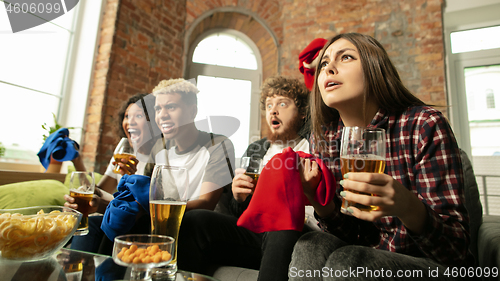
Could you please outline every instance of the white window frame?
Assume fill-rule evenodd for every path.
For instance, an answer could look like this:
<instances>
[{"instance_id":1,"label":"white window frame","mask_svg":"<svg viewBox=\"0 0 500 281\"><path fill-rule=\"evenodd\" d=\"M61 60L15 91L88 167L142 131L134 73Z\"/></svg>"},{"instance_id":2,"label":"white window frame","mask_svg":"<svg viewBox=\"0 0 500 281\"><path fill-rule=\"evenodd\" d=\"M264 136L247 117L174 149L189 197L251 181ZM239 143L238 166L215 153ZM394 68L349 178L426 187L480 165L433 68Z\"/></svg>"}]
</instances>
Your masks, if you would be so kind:
<instances>
[{"instance_id":1,"label":"white window frame","mask_svg":"<svg viewBox=\"0 0 500 281\"><path fill-rule=\"evenodd\" d=\"M249 144L261 138L260 135L261 112L260 105L260 90L262 79L262 59L257 45L245 34L236 30L230 29L211 29L202 34L189 46L189 50L187 56L187 61L185 75L188 79L196 78L200 75L233 79L248 80L252 82L251 97L251 108L249 140ZM253 70L230 67L221 66L197 63L194 63L192 60L195 49L200 42L207 37L217 33L225 33L233 35L237 37L247 44L252 49L257 61L257 70Z\"/></svg>"},{"instance_id":2,"label":"white window frame","mask_svg":"<svg viewBox=\"0 0 500 281\"><path fill-rule=\"evenodd\" d=\"M68 55L64 82L62 90L64 94L62 96L57 117L59 123L63 124L68 127L76 127L71 131L72 135L71 138L81 143L83 139L85 124L86 111L88 107L88 98L90 94L94 73L100 38L99 33L107 0L94 0L92 1L79 1L79 10L75 24L74 38L71 43L71 49Z\"/></svg>"},{"instance_id":3,"label":"white window frame","mask_svg":"<svg viewBox=\"0 0 500 281\"><path fill-rule=\"evenodd\" d=\"M466 89L465 86L465 79L463 73L464 68L488 65L500 64L500 48L487 50L482 50L453 54L451 52L450 34L453 32L487 27L491 26L500 25L500 20L449 27L445 28L445 34L446 38L445 43L447 58L448 80L447 78L448 90L449 113L454 132L460 147L470 156L472 151L470 137L469 119L468 115Z\"/></svg>"},{"instance_id":4,"label":"white window frame","mask_svg":"<svg viewBox=\"0 0 500 281\"><path fill-rule=\"evenodd\" d=\"M68 45L60 93L48 94L50 93L44 93L55 97L59 99L56 115L57 122L66 127L76 127L71 132L70 138L82 144L84 132L86 112L91 89L99 42L99 32L107 0L94 0L92 1L80 1L75 8L75 13L72 25L72 34L69 40ZM29 166L37 167L36 163L26 164L19 169L37 170L34 168L26 168ZM66 161L61 171L65 171L66 166L70 164ZM48 122L49 127L54 124Z\"/></svg>"}]
</instances>

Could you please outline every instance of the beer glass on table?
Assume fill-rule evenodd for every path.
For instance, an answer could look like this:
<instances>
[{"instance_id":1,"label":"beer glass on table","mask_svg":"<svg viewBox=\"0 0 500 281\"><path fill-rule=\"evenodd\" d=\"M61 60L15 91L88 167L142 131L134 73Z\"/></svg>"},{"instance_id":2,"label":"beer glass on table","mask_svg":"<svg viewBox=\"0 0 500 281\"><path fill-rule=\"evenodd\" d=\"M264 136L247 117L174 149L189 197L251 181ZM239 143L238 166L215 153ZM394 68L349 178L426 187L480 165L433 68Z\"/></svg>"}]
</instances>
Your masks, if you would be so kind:
<instances>
[{"instance_id":1,"label":"beer glass on table","mask_svg":"<svg viewBox=\"0 0 500 281\"><path fill-rule=\"evenodd\" d=\"M386 139L385 130L380 128L345 127L344 126L342 133L340 156L341 162L341 172L343 176L347 173L358 172L383 173L386 165ZM368 211L377 210L378 206L368 206L348 201L342 198L341 210L343 213L347 213L347 208L351 206L355 207L362 211Z\"/></svg>"},{"instance_id":2,"label":"beer glass on table","mask_svg":"<svg viewBox=\"0 0 500 281\"><path fill-rule=\"evenodd\" d=\"M252 178L252 182L255 186L256 185L261 172L263 167L262 164L262 159L255 157L242 157L240 163L240 168L245 169L245 175L249 176Z\"/></svg>"},{"instance_id":3,"label":"beer glass on table","mask_svg":"<svg viewBox=\"0 0 500 281\"><path fill-rule=\"evenodd\" d=\"M86 172L76 171L71 174L69 185L70 192L70 196L74 198L75 202L78 206L77 211L82 212L82 218L79 226L74 235L85 235L89 233L88 226L88 216L90 208L90 203L93 197L94 192L95 188L95 181L93 172Z\"/></svg>"},{"instance_id":4,"label":"beer glass on table","mask_svg":"<svg viewBox=\"0 0 500 281\"><path fill-rule=\"evenodd\" d=\"M188 200L188 194L189 184L187 168L164 165L155 165L151 178L150 189L150 206L152 234L172 236L175 240L175 247L173 247L172 260L169 264L156 270L157 274L162 275L166 272L169 277L174 277L177 271L177 243L180 226L186 208L186 204Z\"/></svg>"},{"instance_id":5,"label":"beer glass on table","mask_svg":"<svg viewBox=\"0 0 500 281\"><path fill-rule=\"evenodd\" d=\"M120 167L118 164L122 159L126 159L131 161L131 162L135 164L133 160L130 160L130 158L135 158L135 154L134 147L130 145L128 138L125 137L121 139L114 152L115 166L113 170L114 173L119 174L120 174ZM130 174L129 172L125 170L126 174Z\"/></svg>"}]
</instances>

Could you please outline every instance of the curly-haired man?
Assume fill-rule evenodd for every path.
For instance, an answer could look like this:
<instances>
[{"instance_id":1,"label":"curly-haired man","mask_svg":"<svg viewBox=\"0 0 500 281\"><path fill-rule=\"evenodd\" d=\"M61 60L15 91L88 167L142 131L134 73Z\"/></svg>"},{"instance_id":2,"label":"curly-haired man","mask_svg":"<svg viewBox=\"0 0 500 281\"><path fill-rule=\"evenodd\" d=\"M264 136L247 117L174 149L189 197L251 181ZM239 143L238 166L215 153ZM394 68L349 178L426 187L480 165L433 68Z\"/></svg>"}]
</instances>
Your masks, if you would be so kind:
<instances>
[{"instance_id":1,"label":"curly-haired man","mask_svg":"<svg viewBox=\"0 0 500 281\"><path fill-rule=\"evenodd\" d=\"M179 237L178 258L179 268L195 272L209 274L210 265L225 265L259 269L259 280L286 280L294 244L301 235L300 231L277 231L261 233L255 233L245 228L237 226L237 221L250 202L255 186L252 182L252 178L244 174L245 170L237 169L232 184L233 197L230 203L231 216L204 210L194 210L184 216ZM261 93L261 108L265 110L266 122L269 128L268 138L264 138L249 145L243 156L263 159L264 164L287 147L291 147L296 151L309 152L309 143L305 137L308 106L308 96L309 92L304 83L296 79L281 77L276 77L265 80ZM304 227L304 231L309 231L310 227Z\"/></svg>"}]
</instances>

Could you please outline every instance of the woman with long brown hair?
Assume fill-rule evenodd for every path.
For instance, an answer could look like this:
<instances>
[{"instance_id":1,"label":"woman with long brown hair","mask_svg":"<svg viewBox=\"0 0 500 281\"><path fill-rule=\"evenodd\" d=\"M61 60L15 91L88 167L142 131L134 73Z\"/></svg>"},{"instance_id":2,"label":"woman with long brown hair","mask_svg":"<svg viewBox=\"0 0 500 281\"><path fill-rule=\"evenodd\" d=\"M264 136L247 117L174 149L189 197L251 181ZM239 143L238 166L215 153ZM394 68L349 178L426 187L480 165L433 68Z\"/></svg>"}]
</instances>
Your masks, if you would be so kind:
<instances>
[{"instance_id":1,"label":"woman with long brown hair","mask_svg":"<svg viewBox=\"0 0 500 281\"><path fill-rule=\"evenodd\" d=\"M370 279L369 269L380 277L381 271L389 270L393 278L397 279L397 270L421 270L423 276L429 277L432 270L439 268L439 280L452 280L443 275L446 266L470 266L468 216L465 209L463 179L459 148L449 124L441 112L427 105L406 89L388 55L380 43L372 37L356 33L339 34L328 41L320 54L321 58L315 72L315 81L310 103L312 128L311 149L313 154L326 162L336 177L339 197L358 204L374 206L374 210L364 210L351 206L342 213L340 209L341 199L337 198L324 207L314 201L315 190L320 179L317 164L303 159L302 180L305 194L314 207L316 215L324 232L312 232L304 235L295 246L289 273L291 280L297 280L321 272L319 276L329 279L353 277ZM349 173L342 175L340 169L340 141L343 127L385 128L386 140L386 167L384 173ZM341 273L350 269L362 268L364 272L346 276Z\"/></svg>"}]
</instances>

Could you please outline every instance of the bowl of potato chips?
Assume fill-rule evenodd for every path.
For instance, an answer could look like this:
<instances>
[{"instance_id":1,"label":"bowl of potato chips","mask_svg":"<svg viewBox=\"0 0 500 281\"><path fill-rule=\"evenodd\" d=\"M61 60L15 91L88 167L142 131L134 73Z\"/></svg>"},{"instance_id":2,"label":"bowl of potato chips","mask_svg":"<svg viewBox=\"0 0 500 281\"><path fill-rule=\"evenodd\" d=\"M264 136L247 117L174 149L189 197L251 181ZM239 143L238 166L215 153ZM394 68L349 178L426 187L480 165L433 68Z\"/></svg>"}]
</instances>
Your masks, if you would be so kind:
<instances>
[{"instance_id":1,"label":"bowl of potato chips","mask_svg":"<svg viewBox=\"0 0 500 281\"><path fill-rule=\"evenodd\" d=\"M44 259L51 256L61 249L71 238L78 227L82 217L81 213L73 209L61 206L38 206L13 209L0 209L0 260L34 261Z\"/></svg>"}]
</instances>

